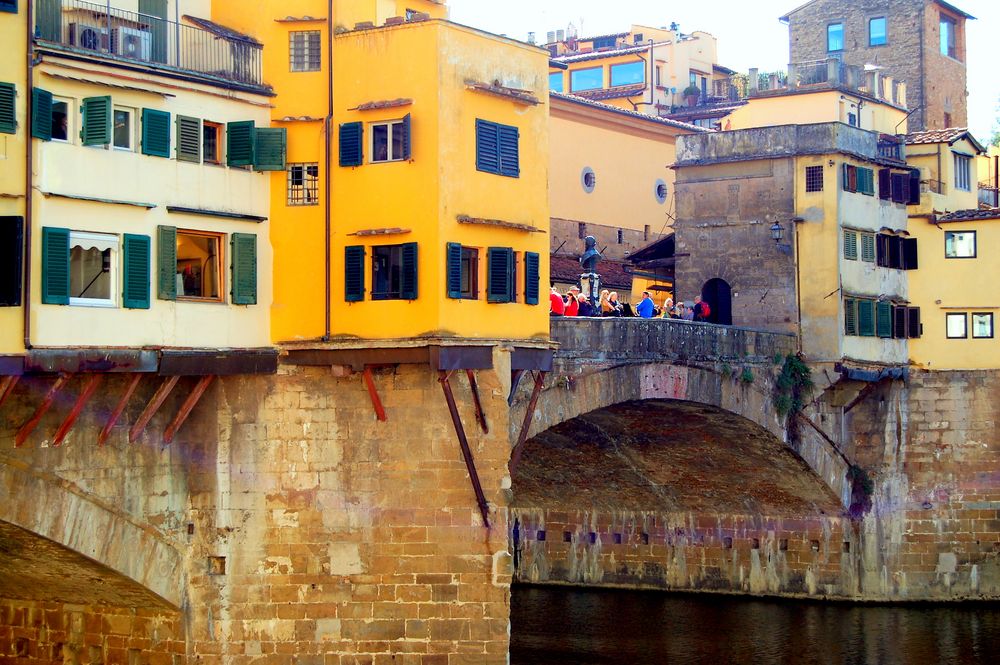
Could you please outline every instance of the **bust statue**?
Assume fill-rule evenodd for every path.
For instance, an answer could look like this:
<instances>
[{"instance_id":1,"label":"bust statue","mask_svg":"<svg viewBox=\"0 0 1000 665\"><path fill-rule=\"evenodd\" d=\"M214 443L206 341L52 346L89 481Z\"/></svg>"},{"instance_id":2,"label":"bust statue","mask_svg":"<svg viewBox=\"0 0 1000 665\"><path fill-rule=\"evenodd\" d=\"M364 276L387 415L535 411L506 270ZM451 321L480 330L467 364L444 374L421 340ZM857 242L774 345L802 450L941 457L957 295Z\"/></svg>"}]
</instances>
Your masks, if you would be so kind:
<instances>
[{"instance_id":1,"label":"bust statue","mask_svg":"<svg viewBox=\"0 0 1000 665\"><path fill-rule=\"evenodd\" d=\"M602 260L602 255L596 248L596 238L593 236L587 236L585 239L585 252L579 259L585 273L595 273L598 262Z\"/></svg>"}]
</instances>

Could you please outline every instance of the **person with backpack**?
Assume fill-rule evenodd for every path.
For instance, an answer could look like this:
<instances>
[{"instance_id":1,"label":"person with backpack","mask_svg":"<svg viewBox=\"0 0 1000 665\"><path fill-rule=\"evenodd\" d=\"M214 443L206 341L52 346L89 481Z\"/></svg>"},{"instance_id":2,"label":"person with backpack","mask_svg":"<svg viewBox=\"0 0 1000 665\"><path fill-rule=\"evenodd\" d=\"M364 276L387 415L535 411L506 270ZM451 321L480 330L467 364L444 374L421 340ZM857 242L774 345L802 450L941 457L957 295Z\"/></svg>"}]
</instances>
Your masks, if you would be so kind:
<instances>
[{"instance_id":1,"label":"person with backpack","mask_svg":"<svg viewBox=\"0 0 1000 665\"><path fill-rule=\"evenodd\" d=\"M711 315L711 309L708 303L702 300L701 296L696 296L694 303L695 321L708 322Z\"/></svg>"}]
</instances>

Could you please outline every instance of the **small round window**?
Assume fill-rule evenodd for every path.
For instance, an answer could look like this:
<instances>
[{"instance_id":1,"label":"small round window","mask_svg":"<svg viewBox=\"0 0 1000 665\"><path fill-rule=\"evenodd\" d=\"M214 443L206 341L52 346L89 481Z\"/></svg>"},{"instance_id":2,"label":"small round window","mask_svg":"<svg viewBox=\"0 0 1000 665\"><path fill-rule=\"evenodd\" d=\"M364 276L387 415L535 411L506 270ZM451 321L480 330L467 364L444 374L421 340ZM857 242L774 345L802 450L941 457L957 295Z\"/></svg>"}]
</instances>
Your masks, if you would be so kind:
<instances>
[{"instance_id":1,"label":"small round window","mask_svg":"<svg viewBox=\"0 0 1000 665\"><path fill-rule=\"evenodd\" d=\"M657 200L661 204L666 203L668 196L668 189L666 183L661 179L656 181L654 189L654 194Z\"/></svg>"},{"instance_id":2,"label":"small round window","mask_svg":"<svg viewBox=\"0 0 1000 665\"><path fill-rule=\"evenodd\" d=\"M593 192L596 186L596 175L591 167L585 167L581 174L581 184L585 192L589 193Z\"/></svg>"}]
</instances>

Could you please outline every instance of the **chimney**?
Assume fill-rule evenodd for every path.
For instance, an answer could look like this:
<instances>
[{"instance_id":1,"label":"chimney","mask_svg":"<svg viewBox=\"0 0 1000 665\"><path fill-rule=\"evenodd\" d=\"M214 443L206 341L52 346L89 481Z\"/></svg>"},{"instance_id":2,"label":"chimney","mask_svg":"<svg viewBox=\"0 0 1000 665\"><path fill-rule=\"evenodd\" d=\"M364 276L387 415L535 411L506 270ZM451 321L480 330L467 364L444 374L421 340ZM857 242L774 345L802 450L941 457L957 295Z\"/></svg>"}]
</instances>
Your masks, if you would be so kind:
<instances>
[{"instance_id":1,"label":"chimney","mask_svg":"<svg viewBox=\"0 0 1000 665\"><path fill-rule=\"evenodd\" d=\"M562 42L565 41L565 30L557 30L556 33L556 41Z\"/></svg>"},{"instance_id":2,"label":"chimney","mask_svg":"<svg viewBox=\"0 0 1000 665\"><path fill-rule=\"evenodd\" d=\"M536 44L536 36L535 32L529 32L528 35L527 42L532 45Z\"/></svg>"},{"instance_id":3,"label":"chimney","mask_svg":"<svg viewBox=\"0 0 1000 665\"><path fill-rule=\"evenodd\" d=\"M547 36L546 43L550 44L555 42L556 40L556 35L555 31L549 31L547 32Z\"/></svg>"}]
</instances>

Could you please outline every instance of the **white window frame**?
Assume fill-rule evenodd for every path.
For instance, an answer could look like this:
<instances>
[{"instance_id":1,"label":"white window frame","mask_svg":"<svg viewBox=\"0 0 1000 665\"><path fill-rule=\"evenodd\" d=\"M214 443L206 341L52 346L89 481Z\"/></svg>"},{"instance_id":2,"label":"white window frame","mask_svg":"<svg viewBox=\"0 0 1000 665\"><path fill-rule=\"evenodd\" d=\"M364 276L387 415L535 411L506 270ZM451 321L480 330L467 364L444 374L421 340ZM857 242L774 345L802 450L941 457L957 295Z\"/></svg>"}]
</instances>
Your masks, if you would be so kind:
<instances>
[{"instance_id":1,"label":"white window frame","mask_svg":"<svg viewBox=\"0 0 1000 665\"><path fill-rule=\"evenodd\" d=\"M137 116L136 109L124 106L114 105L112 112L112 148L117 151L132 152L136 152L136 138L137 134L136 130ZM115 112L127 112L129 115L128 129L129 135L129 147L122 147L115 144L114 136L115 132Z\"/></svg>"},{"instance_id":2,"label":"white window frame","mask_svg":"<svg viewBox=\"0 0 1000 665\"><path fill-rule=\"evenodd\" d=\"M961 313L946 313L946 339L968 339L969 335L969 329L968 314L963 312ZM952 321L962 321L962 327L961 334L952 334ZM957 329L955 332L958 333Z\"/></svg>"},{"instance_id":3,"label":"white window frame","mask_svg":"<svg viewBox=\"0 0 1000 665\"><path fill-rule=\"evenodd\" d=\"M289 64L290 72L296 73L311 72L317 72L322 70L322 32L315 30L304 30L302 31L290 31L289 36ZM315 52L319 57L318 61L312 62L314 51L310 46L312 35L316 36ZM296 47L301 51L301 61L297 62L295 56Z\"/></svg>"},{"instance_id":4,"label":"white window frame","mask_svg":"<svg viewBox=\"0 0 1000 665\"><path fill-rule=\"evenodd\" d=\"M75 99L67 97L53 96L53 104L58 103L62 103L66 104L66 129L67 139L61 139L53 138L53 142L72 144L75 133L75 122L76 114L74 110L78 104Z\"/></svg>"},{"instance_id":5,"label":"white window frame","mask_svg":"<svg viewBox=\"0 0 1000 665\"><path fill-rule=\"evenodd\" d=\"M974 259L978 258L978 235L976 231L945 231L945 259ZM953 240L952 246L955 251L951 254L948 253L948 236L972 235L972 254L962 254L958 253L956 244Z\"/></svg>"},{"instance_id":6,"label":"white window frame","mask_svg":"<svg viewBox=\"0 0 1000 665\"><path fill-rule=\"evenodd\" d=\"M403 161L403 155L395 156L393 153L393 138L396 126L401 133L403 131L404 121L400 119L374 122L370 123L369 153L370 157L369 160L371 164L396 162ZM386 159L376 159L375 142L375 128L385 126L388 128L387 135L387 142Z\"/></svg>"},{"instance_id":7,"label":"white window frame","mask_svg":"<svg viewBox=\"0 0 1000 665\"><path fill-rule=\"evenodd\" d=\"M70 231L69 246L71 255L74 247L111 249L111 257L109 270L110 298L90 298L70 297L68 305L72 306L106 308L118 308L120 245L120 237L115 234L99 233L79 231ZM72 272L72 257L68 269Z\"/></svg>"}]
</instances>

